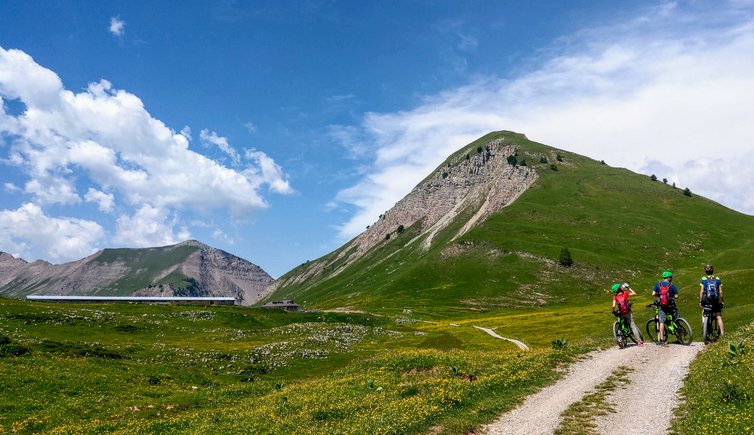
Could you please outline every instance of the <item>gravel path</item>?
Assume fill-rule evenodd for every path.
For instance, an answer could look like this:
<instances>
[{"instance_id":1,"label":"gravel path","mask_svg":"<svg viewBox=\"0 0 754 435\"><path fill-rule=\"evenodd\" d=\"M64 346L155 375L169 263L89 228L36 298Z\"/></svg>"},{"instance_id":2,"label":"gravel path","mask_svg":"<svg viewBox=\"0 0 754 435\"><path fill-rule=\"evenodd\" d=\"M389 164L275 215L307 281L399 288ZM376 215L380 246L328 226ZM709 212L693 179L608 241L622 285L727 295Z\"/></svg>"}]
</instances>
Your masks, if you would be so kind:
<instances>
[{"instance_id":1,"label":"gravel path","mask_svg":"<svg viewBox=\"0 0 754 435\"><path fill-rule=\"evenodd\" d=\"M688 372L689 364L703 347L702 343L693 343L689 346L671 345L663 347L649 345L638 354L638 361L631 361L635 371L628 375L630 382L625 389L619 389L609 396L608 401L616 405L620 412L607 415L596 420L597 429L600 434L638 434L646 435L667 433L674 408L677 402L677 392Z\"/></svg>"},{"instance_id":2,"label":"gravel path","mask_svg":"<svg viewBox=\"0 0 754 435\"><path fill-rule=\"evenodd\" d=\"M590 353L586 359L572 365L566 376L555 384L527 398L521 406L503 415L495 422L483 428L483 434L552 434L560 422L560 415L570 404L579 400L610 375L613 370L622 365L635 369L628 376L630 383L612 393L607 400L612 403L619 403L620 412L600 417L595 420L600 434L665 434L668 430L677 391L681 386L688 370L688 365L703 346L697 342L689 346L676 345L658 346L649 343L643 347L634 346L621 350L616 347Z\"/></svg>"}]
</instances>

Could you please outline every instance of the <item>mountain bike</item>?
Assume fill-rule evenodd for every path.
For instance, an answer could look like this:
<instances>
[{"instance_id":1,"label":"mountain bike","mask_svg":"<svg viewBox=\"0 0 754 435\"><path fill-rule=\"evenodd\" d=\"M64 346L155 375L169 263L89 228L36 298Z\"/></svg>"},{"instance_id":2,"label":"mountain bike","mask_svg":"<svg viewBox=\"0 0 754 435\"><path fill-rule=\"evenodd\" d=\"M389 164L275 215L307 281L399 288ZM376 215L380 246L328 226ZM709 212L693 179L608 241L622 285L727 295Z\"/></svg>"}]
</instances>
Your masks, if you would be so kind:
<instances>
[{"instance_id":1,"label":"mountain bike","mask_svg":"<svg viewBox=\"0 0 754 435\"><path fill-rule=\"evenodd\" d=\"M702 320L704 343L705 345L711 343L709 342L717 341L720 335L720 332L718 328L717 317L713 311L713 305L703 305L703 315Z\"/></svg>"},{"instance_id":2,"label":"mountain bike","mask_svg":"<svg viewBox=\"0 0 754 435\"><path fill-rule=\"evenodd\" d=\"M678 343L688 345L692 342L693 334L689 323L679 315L675 316L678 312L676 309L676 313L666 315L667 319L665 323L666 341L668 335L674 335ZM659 320L659 313L660 307L658 302L655 301L651 304L647 305L647 308L655 308L655 315L646 322L646 330L650 339L658 344L658 335L660 323Z\"/></svg>"},{"instance_id":3,"label":"mountain bike","mask_svg":"<svg viewBox=\"0 0 754 435\"><path fill-rule=\"evenodd\" d=\"M640 331L638 339L634 335L626 318L622 317L620 313L614 312L614 314L617 318L613 325L613 335L619 348L623 348L627 346L629 340L634 342L636 345L640 341L644 341Z\"/></svg>"}]
</instances>

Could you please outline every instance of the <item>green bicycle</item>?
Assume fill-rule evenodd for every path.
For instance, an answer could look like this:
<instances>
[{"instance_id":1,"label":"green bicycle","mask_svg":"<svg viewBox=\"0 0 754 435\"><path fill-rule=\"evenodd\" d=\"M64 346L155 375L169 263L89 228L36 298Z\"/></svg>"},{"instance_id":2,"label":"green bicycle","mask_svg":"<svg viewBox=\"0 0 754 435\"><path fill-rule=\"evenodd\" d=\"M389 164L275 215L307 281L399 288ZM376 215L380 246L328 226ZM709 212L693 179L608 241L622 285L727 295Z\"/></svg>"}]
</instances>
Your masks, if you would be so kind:
<instances>
[{"instance_id":1,"label":"green bicycle","mask_svg":"<svg viewBox=\"0 0 754 435\"><path fill-rule=\"evenodd\" d=\"M614 338L616 342L621 349L625 347L629 344L629 340L636 344L640 341L644 341L640 331L638 339L634 335L628 323L625 318L616 316L618 319L614 322L613 327L613 332Z\"/></svg>"},{"instance_id":2,"label":"green bicycle","mask_svg":"<svg viewBox=\"0 0 754 435\"><path fill-rule=\"evenodd\" d=\"M666 340L668 335L674 335L678 343L688 345L692 342L693 334L690 324L679 315L673 316L678 313L676 309L676 313L671 314L667 314L667 319L665 323L666 328ZM656 300L651 304L647 305L647 308L655 308L655 315L646 322L646 329L648 336L653 342L658 343L659 321L659 312L660 308L658 302Z\"/></svg>"},{"instance_id":3,"label":"green bicycle","mask_svg":"<svg viewBox=\"0 0 754 435\"><path fill-rule=\"evenodd\" d=\"M617 312L612 312L616 316L616 320L613 325L613 332L614 338L619 348L624 348L629 344L629 340L637 344L641 341L643 341L643 337L639 330L639 338L635 337L625 317L623 317Z\"/></svg>"}]
</instances>

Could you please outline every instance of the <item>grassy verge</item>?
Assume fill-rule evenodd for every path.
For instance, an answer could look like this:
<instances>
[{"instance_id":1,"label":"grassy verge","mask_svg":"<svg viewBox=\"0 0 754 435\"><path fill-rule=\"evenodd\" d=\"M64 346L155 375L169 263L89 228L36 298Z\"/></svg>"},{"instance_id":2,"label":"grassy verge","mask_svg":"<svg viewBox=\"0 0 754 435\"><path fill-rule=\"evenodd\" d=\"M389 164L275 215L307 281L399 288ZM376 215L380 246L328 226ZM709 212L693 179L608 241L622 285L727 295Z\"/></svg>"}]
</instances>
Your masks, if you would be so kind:
<instances>
[{"instance_id":1,"label":"grassy verge","mask_svg":"<svg viewBox=\"0 0 754 435\"><path fill-rule=\"evenodd\" d=\"M578 435L592 435L597 434L594 420L596 416L606 415L611 412L615 412L614 406L606 401L607 396L618 387L628 384L630 382L627 376L634 369L624 366L620 366L614 370L607 379L595 387L595 391L587 394L581 400L570 405L562 414L563 419L560 425L556 429L554 433L557 435L569 434Z\"/></svg>"},{"instance_id":2,"label":"grassy verge","mask_svg":"<svg viewBox=\"0 0 754 435\"><path fill-rule=\"evenodd\" d=\"M754 433L754 324L735 330L728 338L707 347L690 366L690 372L682 391L685 401L679 407L672 425L673 432L679 434L704 433Z\"/></svg>"}]
</instances>

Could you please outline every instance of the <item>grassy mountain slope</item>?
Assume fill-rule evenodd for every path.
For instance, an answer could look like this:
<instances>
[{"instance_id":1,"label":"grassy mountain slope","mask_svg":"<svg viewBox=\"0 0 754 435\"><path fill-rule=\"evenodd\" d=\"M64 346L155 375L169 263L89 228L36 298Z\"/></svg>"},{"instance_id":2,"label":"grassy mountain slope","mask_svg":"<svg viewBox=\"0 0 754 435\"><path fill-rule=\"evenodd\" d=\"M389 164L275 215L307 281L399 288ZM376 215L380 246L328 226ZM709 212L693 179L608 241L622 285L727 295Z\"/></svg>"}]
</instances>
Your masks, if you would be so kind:
<instances>
[{"instance_id":1,"label":"grassy mountain slope","mask_svg":"<svg viewBox=\"0 0 754 435\"><path fill-rule=\"evenodd\" d=\"M501 209L456 240L449 241L476 210L466 210L435 238L429 251L422 251L416 243L408 243L419 231L418 225L390 238L340 273L330 273L338 267L329 263L339 255L338 251L295 269L280 279L285 280L318 263L327 264L320 274L303 282L281 287L269 298L293 298L311 307L350 307L372 311L398 312L409 308L430 317L461 316L506 309L527 310L531 307L564 307L611 303L606 290L614 280L630 281L641 295L648 297L659 273L665 269L673 269L682 297L681 309L694 307L702 266L706 261L715 264L725 283L728 304L743 321L754 308L741 290L754 274L748 255L754 245L754 218L731 210L700 196L685 196L682 190L623 169L614 168L588 158L529 141L524 136L508 132L498 132L485 136L456 153L467 153L501 136L518 146L517 159L536 169L540 179L513 203ZM560 267L558 260L562 246L569 249L575 262L571 268Z\"/></svg>"},{"instance_id":2,"label":"grassy mountain slope","mask_svg":"<svg viewBox=\"0 0 754 435\"><path fill-rule=\"evenodd\" d=\"M135 294L144 295L233 296L241 303L249 304L257 300L259 294L273 279L256 265L227 253L196 241L187 241L174 245L149 248L137 248L105 249L83 259L65 264L55 265L44 262L29 263L6 254L0 255L0 295L12 297L22 297L30 294L124 296Z\"/></svg>"},{"instance_id":3,"label":"grassy mountain slope","mask_svg":"<svg viewBox=\"0 0 754 435\"><path fill-rule=\"evenodd\" d=\"M201 248L196 245L175 245L162 247L135 249L105 249L81 260L59 265L31 263L37 267L18 267L13 273L17 276L0 287L0 294L5 296L20 297L30 294L71 294L121 296L130 295L136 290L155 285L172 285L178 288L186 288L189 284L185 275L174 272L193 253Z\"/></svg>"},{"instance_id":4,"label":"grassy mountain slope","mask_svg":"<svg viewBox=\"0 0 754 435\"><path fill-rule=\"evenodd\" d=\"M187 288L190 284L185 275L176 270L156 280L156 277L163 275L165 271L177 269L190 255L200 249L198 246L184 245L141 249L133 249L123 248L102 250L102 254L90 261L93 264L106 266L119 263L128 265L131 272L106 287L98 290L97 294L116 294L129 295L130 290L170 284L178 288Z\"/></svg>"}]
</instances>

